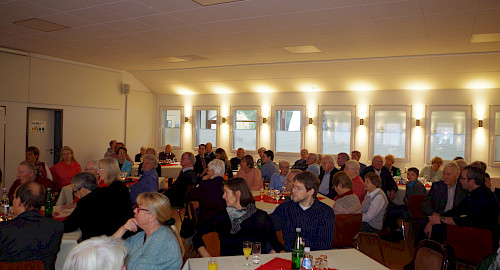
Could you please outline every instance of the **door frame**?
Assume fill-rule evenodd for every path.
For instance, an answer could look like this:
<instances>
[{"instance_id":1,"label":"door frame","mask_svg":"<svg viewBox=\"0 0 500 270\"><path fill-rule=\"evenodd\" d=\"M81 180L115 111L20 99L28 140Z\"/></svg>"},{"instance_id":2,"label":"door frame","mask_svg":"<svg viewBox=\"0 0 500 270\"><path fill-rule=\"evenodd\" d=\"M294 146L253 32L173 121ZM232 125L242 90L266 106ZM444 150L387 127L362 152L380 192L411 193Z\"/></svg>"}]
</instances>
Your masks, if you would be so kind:
<instances>
[{"instance_id":1,"label":"door frame","mask_svg":"<svg viewBox=\"0 0 500 270\"><path fill-rule=\"evenodd\" d=\"M30 109L39 110L54 111L54 147L53 164L58 164L60 157L60 152L62 147L63 133L63 109L48 108L34 107L27 107L26 126L26 145L25 150L29 147L28 143L29 143L28 139L29 129L30 124L29 121L29 115Z\"/></svg>"},{"instance_id":2,"label":"door frame","mask_svg":"<svg viewBox=\"0 0 500 270\"><path fill-rule=\"evenodd\" d=\"M3 105L0 105L1 108L2 106L4 113L4 122L2 123L0 123L0 125L3 125L3 142L0 142L1 143L3 143L3 149L4 149L2 154L3 156L3 164L0 164L2 171L2 177L0 180L0 186L3 188L5 188L5 182L6 173L5 169L6 161L6 139L7 119L7 106Z\"/></svg>"}]
</instances>

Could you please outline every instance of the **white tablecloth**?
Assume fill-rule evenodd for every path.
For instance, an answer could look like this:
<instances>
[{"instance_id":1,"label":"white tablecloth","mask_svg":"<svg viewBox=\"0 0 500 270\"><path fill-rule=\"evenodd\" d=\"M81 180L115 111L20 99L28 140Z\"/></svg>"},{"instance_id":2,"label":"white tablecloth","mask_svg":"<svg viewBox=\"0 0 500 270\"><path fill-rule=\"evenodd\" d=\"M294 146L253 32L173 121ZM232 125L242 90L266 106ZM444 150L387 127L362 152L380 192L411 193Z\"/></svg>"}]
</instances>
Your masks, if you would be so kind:
<instances>
[{"instance_id":1,"label":"white tablecloth","mask_svg":"<svg viewBox=\"0 0 500 270\"><path fill-rule=\"evenodd\" d=\"M279 204L263 202L264 201L256 201L256 206L257 208L265 211L269 214L273 213L275 209ZM324 198L319 201L322 202L332 207L334 203L334 201L320 194L316 195L320 198ZM260 196L260 191L252 191L252 195L255 196Z\"/></svg>"},{"instance_id":2,"label":"white tablecloth","mask_svg":"<svg viewBox=\"0 0 500 270\"><path fill-rule=\"evenodd\" d=\"M314 251L311 252L314 258L323 254L328 256L328 267L344 270L364 270L368 269L372 270L383 269L389 269L355 249L332 249L334 250ZM244 267L245 260L245 256L237 256L217 257L218 265L218 270L235 270L239 269L246 270L253 270L276 257L291 260L291 253L281 253L277 254L265 254L261 255L261 264L254 264L250 267ZM190 258L181 270L204 270L208 269L208 258ZM251 258L249 260L251 264Z\"/></svg>"},{"instance_id":3,"label":"white tablecloth","mask_svg":"<svg viewBox=\"0 0 500 270\"><path fill-rule=\"evenodd\" d=\"M162 166L161 169L161 176L167 178L177 178L182 168L180 164L181 163L173 163L176 165L168 166ZM132 177L133 176L137 175L138 167L139 167L139 163L135 163L132 168L131 173Z\"/></svg>"}]
</instances>

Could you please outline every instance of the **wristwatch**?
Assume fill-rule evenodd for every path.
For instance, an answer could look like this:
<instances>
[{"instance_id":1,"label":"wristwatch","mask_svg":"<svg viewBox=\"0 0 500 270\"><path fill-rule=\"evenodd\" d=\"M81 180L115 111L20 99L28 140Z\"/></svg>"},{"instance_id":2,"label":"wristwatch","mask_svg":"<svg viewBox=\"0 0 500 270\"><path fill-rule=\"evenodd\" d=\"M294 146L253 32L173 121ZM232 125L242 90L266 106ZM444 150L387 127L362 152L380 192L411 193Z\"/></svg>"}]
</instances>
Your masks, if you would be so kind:
<instances>
[{"instance_id":1,"label":"wristwatch","mask_svg":"<svg viewBox=\"0 0 500 270\"><path fill-rule=\"evenodd\" d=\"M441 225L442 224L443 224L445 220L445 217L444 216L440 218Z\"/></svg>"}]
</instances>

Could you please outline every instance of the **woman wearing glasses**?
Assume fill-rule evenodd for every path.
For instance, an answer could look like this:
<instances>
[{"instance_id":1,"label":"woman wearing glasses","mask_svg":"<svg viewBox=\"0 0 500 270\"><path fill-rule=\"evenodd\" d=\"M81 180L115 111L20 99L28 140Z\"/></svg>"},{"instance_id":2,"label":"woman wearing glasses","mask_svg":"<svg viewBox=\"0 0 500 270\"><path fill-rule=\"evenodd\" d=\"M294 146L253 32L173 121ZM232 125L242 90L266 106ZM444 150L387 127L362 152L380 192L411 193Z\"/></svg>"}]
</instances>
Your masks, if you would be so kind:
<instances>
[{"instance_id":1,"label":"woman wearing glasses","mask_svg":"<svg viewBox=\"0 0 500 270\"><path fill-rule=\"evenodd\" d=\"M143 192L137 198L137 208L134 209L134 218L130 219L116 231L113 237L120 238L128 231L137 232L139 228L144 230L124 240L128 250L128 255L125 262L127 269L180 269L182 266L183 247L181 238L175 226L175 221L172 217L172 211L169 200L165 195L155 192Z\"/></svg>"}]
</instances>

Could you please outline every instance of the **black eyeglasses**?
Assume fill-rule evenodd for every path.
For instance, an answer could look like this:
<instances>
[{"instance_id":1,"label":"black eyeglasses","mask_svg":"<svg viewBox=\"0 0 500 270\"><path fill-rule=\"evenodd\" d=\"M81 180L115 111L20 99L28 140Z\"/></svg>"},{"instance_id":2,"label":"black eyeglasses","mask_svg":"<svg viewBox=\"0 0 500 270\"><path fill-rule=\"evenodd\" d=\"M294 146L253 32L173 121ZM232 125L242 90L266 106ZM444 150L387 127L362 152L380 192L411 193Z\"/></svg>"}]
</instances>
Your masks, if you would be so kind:
<instances>
[{"instance_id":1,"label":"black eyeglasses","mask_svg":"<svg viewBox=\"0 0 500 270\"><path fill-rule=\"evenodd\" d=\"M72 191L72 195L75 196L75 194L83 187L81 187L77 189Z\"/></svg>"}]
</instances>

